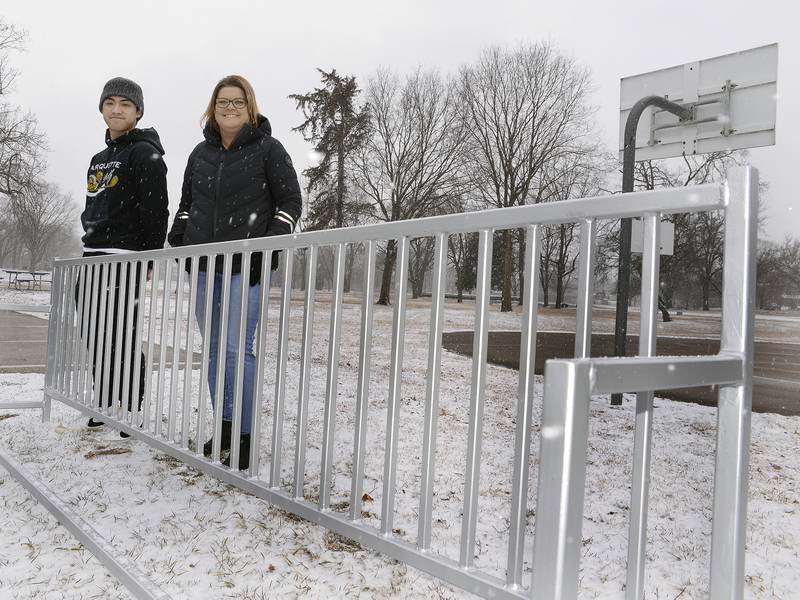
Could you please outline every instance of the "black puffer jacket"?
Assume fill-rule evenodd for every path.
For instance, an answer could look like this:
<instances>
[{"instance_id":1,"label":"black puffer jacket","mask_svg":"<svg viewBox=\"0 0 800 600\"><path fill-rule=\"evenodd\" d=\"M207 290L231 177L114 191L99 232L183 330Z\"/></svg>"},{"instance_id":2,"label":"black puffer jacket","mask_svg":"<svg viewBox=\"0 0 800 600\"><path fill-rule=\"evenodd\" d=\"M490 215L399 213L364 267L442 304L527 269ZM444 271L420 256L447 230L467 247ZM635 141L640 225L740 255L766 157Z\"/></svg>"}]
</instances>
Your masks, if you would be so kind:
<instances>
[{"instance_id":1,"label":"black puffer jacket","mask_svg":"<svg viewBox=\"0 0 800 600\"><path fill-rule=\"evenodd\" d=\"M281 143L271 136L271 126L266 118L259 114L257 128L246 124L227 150L222 144L219 132L207 124L204 130L205 139L191 152L185 172L179 209L168 237L171 246L190 245L253 238L291 233L300 216L302 204L300 188L291 159ZM251 258L250 285L260 282L261 253L254 253ZM240 272L241 256L234 255L233 272ZM278 253L273 253L272 269L277 268ZM222 272L222 259L217 259L216 272ZM205 259L200 259L199 269L206 270Z\"/></svg>"}]
</instances>

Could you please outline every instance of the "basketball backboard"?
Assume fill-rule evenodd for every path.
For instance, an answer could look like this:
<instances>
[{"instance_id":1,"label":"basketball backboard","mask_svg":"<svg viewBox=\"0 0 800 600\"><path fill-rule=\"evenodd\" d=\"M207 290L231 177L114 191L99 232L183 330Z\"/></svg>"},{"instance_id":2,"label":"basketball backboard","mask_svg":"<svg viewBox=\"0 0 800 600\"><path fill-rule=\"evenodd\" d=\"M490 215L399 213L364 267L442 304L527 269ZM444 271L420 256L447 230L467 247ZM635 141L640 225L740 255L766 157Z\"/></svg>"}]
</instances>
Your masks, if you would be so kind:
<instances>
[{"instance_id":1,"label":"basketball backboard","mask_svg":"<svg viewBox=\"0 0 800 600\"><path fill-rule=\"evenodd\" d=\"M643 97L654 95L664 97L671 101L693 110L693 120L682 123L673 114L655 107L648 108L639 120L636 139L636 161L656 159L770 145L775 143L778 44L764 46L621 79L620 108L620 159L624 148L624 129L627 116L632 106Z\"/></svg>"}]
</instances>

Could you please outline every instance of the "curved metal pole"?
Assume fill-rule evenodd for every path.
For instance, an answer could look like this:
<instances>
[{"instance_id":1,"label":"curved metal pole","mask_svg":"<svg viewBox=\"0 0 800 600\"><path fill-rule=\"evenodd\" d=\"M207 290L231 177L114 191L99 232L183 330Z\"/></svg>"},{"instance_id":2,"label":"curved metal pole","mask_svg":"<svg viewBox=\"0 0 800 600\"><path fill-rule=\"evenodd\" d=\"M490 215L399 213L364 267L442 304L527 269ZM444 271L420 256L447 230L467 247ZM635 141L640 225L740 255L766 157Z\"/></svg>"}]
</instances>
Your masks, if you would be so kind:
<instances>
[{"instance_id":1,"label":"curved metal pole","mask_svg":"<svg viewBox=\"0 0 800 600\"><path fill-rule=\"evenodd\" d=\"M655 106L678 116L681 121L688 121L692 119L692 110L659 96L651 95L641 99L634 104L627 117L624 134L623 174L622 179L622 193L632 192L634 188L634 178L636 135L639 120L644 111L651 106ZM614 349L614 356L626 356L627 319L627 312L629 300L630 273L631 263L631 218L622 218L620 228L620 243L618 268L616 308ZM621 405L622 394L612 394L611 405Z\"/></svg>"}]
</instances>

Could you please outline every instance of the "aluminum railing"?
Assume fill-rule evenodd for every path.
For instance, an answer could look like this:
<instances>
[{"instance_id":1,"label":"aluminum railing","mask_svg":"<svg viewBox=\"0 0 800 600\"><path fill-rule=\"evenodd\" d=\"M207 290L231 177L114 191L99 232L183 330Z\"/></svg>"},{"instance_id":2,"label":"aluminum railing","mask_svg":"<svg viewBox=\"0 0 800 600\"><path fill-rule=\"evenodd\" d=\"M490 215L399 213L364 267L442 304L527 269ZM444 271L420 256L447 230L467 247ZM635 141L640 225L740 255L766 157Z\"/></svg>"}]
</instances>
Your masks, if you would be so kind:
<instances>
[{"instance_id":1,"label":"aluminum railing","mask_svg":"<svg viewBox=\"0 0 800 600\"><path fill-rule=\"evenodd\" d=\"M48 418L52 398L105 421L189 465L325 527L479 595L494 598L576 598L578 587L590 396L597 393L637 392L636 423L626 597L643 597L649 469L652 440L652 389L719 384L720 392L711 561L711 598L723 600L742 598L750 407L757 188L757 173L748 167L729 171L727 183L576 200L286 236L132 254L55 261L43 416ZM212 459L202 456L202 443L206 438L208 335L202 340L198 393L192 394L194 334L192 325L198 288L198 257L223 261L221 349L225 347L230 273L234 254L240 255L244 273L254 252L263 252L261 281L267 281L271 253L283 249L274 388L270 396L264 389L269 293L262 289L255 347L257 366L249 470L237 470L242 396L244 328L240 329L235 384L231 469L220 464L221 410L214 411ZM526 228L525 281L514 453L505 578L475 566L476 526L480 519L480 483L493 231ZM437 448L447 235L475 231L479 236L474 340L461 532L457 559L448 558L431 540ZM658 224L663 214L724 209L726 213L722 351L714 357L655 357L655 321L659 263ZM524 577L530 457L532 440L540 230L544 224L579 222L581 233L575 360L548 361L545 377L532 581ZM416 541L411 542L394 532L403 354L410 238L433 236L435 244ZM640 358L590 359L592 279L596 220L637 216L645 218ZM362 519L370 379L377 243L395 239L397 252L380 518L377 528ZM362 243L365 251L354 432L352 438L352 466L348 512L332 510L330 492L333 472L346 246ZM332 247L334 256L318 498L306 496L305 484L316 272L321 248ZM289 321L294 251L305 248L303 333L299 361L298 395L290 485L281 482L281 451L285 426ZM102 390L93 390L90 358L112 330L134 360L121 367L119 351L112 365L108 351L97 359L96 372L102 374ZM139 393L137 374L143 359L146 372L143 409L126 404ZM271 405L273 419L268 439L259 431L263 401ZM128 300L114 329L112 317L117 295ZM121 400L109 408L101 408L100 399L109 395ZM208 331L210 287L207 283L204 331ZM134 305L138 303L140 327L133 328ZM262 453L270 458L269 470L259 466ZM239 323L244 323L247 307L243 299ZM218 364L218 392L224 374Z\"/></svg>"}]
</instances>

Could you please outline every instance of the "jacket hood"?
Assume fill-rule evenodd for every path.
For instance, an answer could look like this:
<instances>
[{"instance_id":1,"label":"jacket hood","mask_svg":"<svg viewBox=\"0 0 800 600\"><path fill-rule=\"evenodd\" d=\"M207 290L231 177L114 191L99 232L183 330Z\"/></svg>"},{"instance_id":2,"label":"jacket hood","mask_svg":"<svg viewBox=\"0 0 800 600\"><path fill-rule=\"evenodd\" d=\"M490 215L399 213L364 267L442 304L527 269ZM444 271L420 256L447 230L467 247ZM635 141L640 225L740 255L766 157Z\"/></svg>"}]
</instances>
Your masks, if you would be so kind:
<instances>
[{"instance_id":1,"label":"jacket hood","mask_svg":"<svg viewBox=\"0 0 800 600\"><path fill-rule=\"evenodd\" d=\"M232 146L241 146L253 137L261 135L271 136L272 131L270 122L265 116L259 113L257 116L258 127L254 127L248 123L243 126L233 143ZM221 137L218 130L207 123L203 129L203 133L206 140L217 145L221 145Z\"/></svg>"},{"instance_id":2,"label":"jacket hood","mask_svg":"<svg viewBox=\"0 0 800 600\"><path fill-rule=\"evenodd\" d=\"M163 156L165 152L157 132L154 128L147 128L143 129L135 128L122 136L114 140L111 139L109 130L106 130L106 143L109 147L114 146L120 146L142 141L146 142L153 146Z\"/></svg>"}]
</instances>

